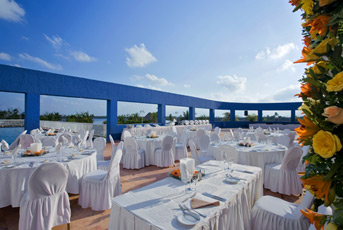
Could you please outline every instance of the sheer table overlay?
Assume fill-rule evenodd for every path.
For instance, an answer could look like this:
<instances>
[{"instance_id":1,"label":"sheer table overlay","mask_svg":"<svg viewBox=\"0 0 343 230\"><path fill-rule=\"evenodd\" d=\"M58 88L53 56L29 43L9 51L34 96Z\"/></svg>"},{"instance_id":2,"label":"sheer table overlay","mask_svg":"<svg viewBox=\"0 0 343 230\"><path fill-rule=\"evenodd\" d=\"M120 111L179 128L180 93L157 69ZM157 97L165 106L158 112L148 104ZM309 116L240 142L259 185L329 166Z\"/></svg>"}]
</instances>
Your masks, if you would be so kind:
<instances>
[{"instance_id":1,"label":"sheer table overlay","mask_svg":"<svg viewBox=\"0 0 343 230\"><path fill-rule=\"evenodd\" d=\"M123 230L128 229L142 229L146 230L159 229L225 229L244 229L249 229L250 212L256 200L263 195L263 183L262 170L256 167L233 164L234 171L231 174L241 180L236 184L231 184L226 181L226 171L223 170L222 162L212 160L197 166L200 169L205 170L205 175L196 187L196 198L206 200L210 199L201 194L205 192L224 198L226 202L220 202L220 206L211 206L195 209L207 218L201 217L199 222L191 227L180 223L177 217L183 214L178 205L182 203L189 207L192 193L184 193L185 186L181 181L174 178L169 177L144 187L113 198L109 229Z\"/></svg>"}]
</instances>

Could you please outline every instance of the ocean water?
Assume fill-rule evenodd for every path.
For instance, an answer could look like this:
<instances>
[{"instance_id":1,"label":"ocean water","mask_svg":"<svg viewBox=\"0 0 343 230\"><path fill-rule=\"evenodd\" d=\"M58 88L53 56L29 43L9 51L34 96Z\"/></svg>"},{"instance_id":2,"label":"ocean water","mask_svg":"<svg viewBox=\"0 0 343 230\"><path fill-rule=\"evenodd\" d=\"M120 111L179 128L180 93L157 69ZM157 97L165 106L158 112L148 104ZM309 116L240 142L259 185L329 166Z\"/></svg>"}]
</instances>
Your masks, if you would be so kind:
<instances>
[{"instance_id":1,"label":"ocean water","mask_svg":"<svg viewBox=\"0 0 343 230\"><path fill-rule=\"evenodd\" d=\"M24 127L7 127L3 128L0 128L0 142L3 138L8 144L10 144L15 141L15 140L18 136L18 135L24 131Z\"/></svg>"},{"instance_id":2,"label":"ocean water","mask_svg":"<svg viewBox=\"0 0 343 230\"><path fill-rule=\"evenodd\" d=\"M108 119L105 118L93 118L93 124L104 124L102 123Z\"/></svg>"}]
</instances>

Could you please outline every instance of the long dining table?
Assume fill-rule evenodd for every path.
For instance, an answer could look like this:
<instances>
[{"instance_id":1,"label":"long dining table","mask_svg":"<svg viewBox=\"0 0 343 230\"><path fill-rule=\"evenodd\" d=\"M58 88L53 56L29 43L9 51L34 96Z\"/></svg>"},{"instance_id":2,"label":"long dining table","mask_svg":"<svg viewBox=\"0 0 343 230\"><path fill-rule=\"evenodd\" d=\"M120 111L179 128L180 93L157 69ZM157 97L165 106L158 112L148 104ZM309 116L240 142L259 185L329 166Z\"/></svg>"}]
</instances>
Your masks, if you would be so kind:
<instances>
[{"instance_id":1,"label":"long dining table","mask_svg":"<svg viewBox=\"0 0 343 230\"><path fill-rule=\"evenodd\" d=\"M82 149L63 147L61 151L63 154L58 156L54 149L54 148L49 147L45 149L49 152L41 156L29 156L31 157L18 156L16 165L14 164L11 158L11 152L3 152L0 156L0 208L10 205L13 207L19 207L24 193L28 191L27 187L29 178L32 172L40 165L49 162L58 162L64 165L68 172L68 179L66 189L67 193L79 194L79 184L82 176L97 169L96 153L96 149Z\"/></svg>"},{"instance_id":2,"label":"long dining table","mask_svg":"<svg viewBox=\"0 0 343 230\"><path fill-rule=\"evenodd\" d=\"M175 229L249 229L249 222L252 208L256 200L263 195L263 182L262 169L255 167L235 164L230 168L234 170L229 174L238 179L238 183L232 183L228 180L226 175L228 171L224 169L222 162L213 160L197 166L199 171L200 169L206 173L197 184L195 192L185 193L185 186L180 180L170 177L164 179L144 187L126 193L113 198L110 218L109 229L118 230L134 229L139 230ZM183 220L184 215L178 204L183 204L190 208L192 197L209 202L221 198L219 206L209 206L197 209L197 212L201 213L200 220L189 224ZM204 192L210 195L216 199L205 196Z\"/></svg>"}]
</instances>

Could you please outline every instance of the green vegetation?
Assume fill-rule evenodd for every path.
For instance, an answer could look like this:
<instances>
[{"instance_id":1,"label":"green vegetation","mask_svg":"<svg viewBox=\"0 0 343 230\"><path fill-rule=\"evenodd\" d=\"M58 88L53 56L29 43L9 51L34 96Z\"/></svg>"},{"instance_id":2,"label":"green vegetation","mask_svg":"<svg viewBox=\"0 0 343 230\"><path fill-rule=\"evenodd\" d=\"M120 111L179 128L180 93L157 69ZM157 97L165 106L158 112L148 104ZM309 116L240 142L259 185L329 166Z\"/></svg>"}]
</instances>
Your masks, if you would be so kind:
<instances>
[{"instance_id":1,"label":"green vegetation","mask_svg":"<svg viewBox=\"0 0 343 230\"><path fill-rule=\"evenodd\" d=\"M93 123L93 121L94 115L87 112L79 113L74 114L76 115L62 115L57 112L54 112L50 113L45 113L45 114L40 116L40 120L59 121L75 122L86 123Z\"/></svg>"},{"instance_id":2,"label":"green vegetation","mask_svg":"<svg viewBox=\"0 0 343 230\"><path fill-rule=\"evenodd\" d=\"M49 113L46 112L45 114L40 116L40 120L58 121L61 121L63 117L62 115L57 112Z\"/></svg>"},{"instance_id":3,"label":"green vegetation","mask_svg":"<svg viewBox=\"0 0 343 230\"><path fill-rule=\"evenodd\" d=\"M25 112L19 113L19 110L15 108L16 109L0 110L0 119L24 119L25 116L24 113Z\"/></svg>"},{"instance_id":4,"label":"green vegetation","mask_svg":"<svg viewBox=\"0 0 343 230\"><path fill-rule=\"evenodd\" d=\"M196 120L209 120L209 116L204 115L200 115L202 116L196 117Z\"/></svg>"},{"instance_id":5,"label":"green vegetation","mask_svg":"<svg viewBox=\"0 0 343 230\"><path fill-rule=\"evenodd\" d=\"M119 124L128 124L147 123L157 123L158 121L158 114L157 112L153 112L153 113L150 112L143 117L139 117L139 113L129 114L124 115L120 115L116 118L118 119L117 122Z\"/></svg>"}]
</instances>

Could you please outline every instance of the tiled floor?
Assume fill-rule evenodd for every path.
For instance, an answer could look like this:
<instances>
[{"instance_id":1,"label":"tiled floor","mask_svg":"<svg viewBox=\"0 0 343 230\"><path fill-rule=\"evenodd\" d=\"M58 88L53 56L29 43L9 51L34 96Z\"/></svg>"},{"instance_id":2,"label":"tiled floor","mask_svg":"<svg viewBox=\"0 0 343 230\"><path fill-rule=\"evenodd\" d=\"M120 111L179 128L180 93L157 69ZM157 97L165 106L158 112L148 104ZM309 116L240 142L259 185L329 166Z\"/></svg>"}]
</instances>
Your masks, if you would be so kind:
<instances>
[{"instance_id":1,"label":"tiled floor","mask_svg":"<svg viewBox=\"0 0 343 230\"><path fill-rule=\"evenodd\" d=\"M89 208L83 210L78 204L78 196L70 195L72 215L71 213L71 229L99 230L108 229L110 213L110 210L102 211L93 211ZM169 172L173 168L160 168L152 166L137 170L133 170L121 169L121 174L122 192L124 193L144 186L167 177ZM19 213L19 208L13 208L9 206L4 208L0 208L0 230L10 229L11 230L18 229ZM301 201L301 197L291 196L284 196L284 199L291 202L298 203ZM111 145L107 144L104 155L109 160L111 153ZM264 195L271 195L282 198L280 194L277 194L265 189L264 191ZM66 225L54 227L53 229L67 229Z\"/></svg>"}]
</instances>

